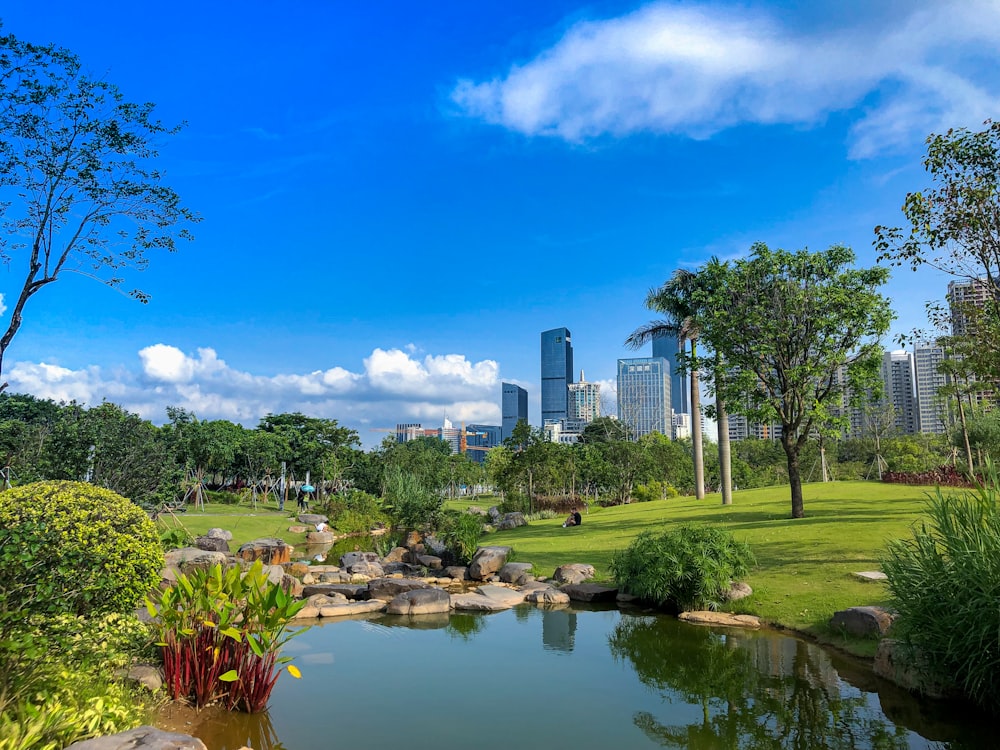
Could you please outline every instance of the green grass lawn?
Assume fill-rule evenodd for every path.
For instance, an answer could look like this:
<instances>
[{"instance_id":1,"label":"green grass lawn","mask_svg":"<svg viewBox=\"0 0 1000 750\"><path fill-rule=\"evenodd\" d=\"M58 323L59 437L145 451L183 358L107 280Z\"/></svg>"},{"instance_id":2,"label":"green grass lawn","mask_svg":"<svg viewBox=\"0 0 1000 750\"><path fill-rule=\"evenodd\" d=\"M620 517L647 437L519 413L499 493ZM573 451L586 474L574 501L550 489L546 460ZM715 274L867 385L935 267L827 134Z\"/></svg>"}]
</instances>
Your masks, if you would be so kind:
<instances>
[{"instance_id":1,"label":"green grass lawn","mask_svg":"<svg viewBox=\"0 0 1000 750\"><path fill-rule=\"evenodd\" d=\"M562 517L532 522L528 526L484 536L481 544L511 545L519 562L532 562L538 575L550 576L559 564L578 562L594 564L600 580L607 580L611 553L626 546L640 531L666 528L669 524L692 521L721 526L750 544L759 563L747 582L754 588L754 597L734 605L734 610L757 615L771 625L791 628L860 653L873 653L875 642L846 642L826 626L834 611L857 605L885 604L887 594L884 584L859 582L852 573L879 568L878 557L887 540L909 536L909 527L922 516L928 488L865 482L810 483L804 486L805 519L791 520L789 490L784 486L735 492L733 506L721 507L719 494L711 494L701 501L686 497L607 508L591 507L578 528L561 528ZM286 531L294 521L294 507L280 514L274 506L261 504L257 507L208 504L206 511L190 509L177 517L192 534L202 534L215 525L234 532L233 546L264 536L278 537L296 546L304 543L305 535ZM496 498L450 500L446 507L490 506Z\"/></svg>"},{"instance_id":2,"label":"green grass lawn","mask_svg":"<svg viewBox=\"0 0 1000 750\"><path fill-rule=\"evenodd\" d=\"M752 599L734 605L734 611L756 614L772 625L793 628L834 644L843 639L826 626L833 612L852 606L885 603L887 595L885 584L858 582L851 573L879 568L878 555L888 539L909 536L909 527L922 515L928 489L870 482L811 483L804 486L805 519L791 520L789 487L785 486L735 492L733 505L724 508L717 492L700 501L687 497L607 508L591 507L579 528L561 528L562 518L532 522L529 526L489 535L481 543L512 545L518 561L534 563L537 574L550 575L559 564L578 562L594 564L601 579L607 579L612 552L627 547L632 538L645 529L662 529L673 523L699 522L723 527L750 544L759 563L747 581L755 591ZM843 644L855 652L872 653L875 643Z\"/></svg>"}]
</instances>

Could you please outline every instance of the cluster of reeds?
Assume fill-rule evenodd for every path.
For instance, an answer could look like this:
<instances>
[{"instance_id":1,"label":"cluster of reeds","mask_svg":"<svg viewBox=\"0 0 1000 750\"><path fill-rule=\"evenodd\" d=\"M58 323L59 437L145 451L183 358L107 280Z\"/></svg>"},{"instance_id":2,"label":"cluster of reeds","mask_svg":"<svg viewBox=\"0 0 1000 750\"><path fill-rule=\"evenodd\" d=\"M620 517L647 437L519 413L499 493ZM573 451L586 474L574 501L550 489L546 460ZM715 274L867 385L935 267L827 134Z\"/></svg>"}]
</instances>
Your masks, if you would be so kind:
<instances>
[{"instance_id":1,"label":"cluster of reeds","mask_svg":"<svg viewBox=\"0 0 1000 750\"><path fill-rule=\"evenodd\" d=\"M254 713L264 710L283 666L295 677L301 676L289 658L279 656L280 647L301 630L290 629L291 620L305 602L296 600L278 584L270 582L258 560L244 573L238 566L225 569L220 565L179 576L175 583L147 601L147 608L154 619L157 644L162 652L166 687L173 700L189 700L199 707L219 701L230 709Z\"/></svg>"},{"instance_id":2,"label":"cluster of reeds","mask_svg":"<svg viewBox=\"0 0 1000 750\"><path fill-rule=\"evenodd\" d=\"M914 528L912 538L889 543L882 564L899 618L893 633L912 648L912 653L927 676L940 685L952 685L987 709L1000 714L1000 480L996 466L988 465L984 482L973 491L944 493L939 487L929 498L927 519Z\"/></svg>"}]
</instances>

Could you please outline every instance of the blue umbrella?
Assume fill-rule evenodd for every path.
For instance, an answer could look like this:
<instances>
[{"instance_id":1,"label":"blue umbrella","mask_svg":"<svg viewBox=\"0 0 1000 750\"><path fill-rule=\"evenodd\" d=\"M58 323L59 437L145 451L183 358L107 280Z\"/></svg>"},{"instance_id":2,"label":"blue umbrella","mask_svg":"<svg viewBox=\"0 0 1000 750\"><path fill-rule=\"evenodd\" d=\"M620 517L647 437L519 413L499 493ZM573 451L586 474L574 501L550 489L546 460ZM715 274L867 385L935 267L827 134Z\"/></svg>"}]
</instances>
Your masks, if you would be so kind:
<instances>
[{"instance_id":1,"label":"blue umbrella","mask_svg":"<svg viewBox=\"0 0 1000 750\"><path fill-rule=\"evenodd\" d=\"M303 485L302 488L301 488L303 492L312 492L316 489L313 486L309 485Z\"/></svg>"}]
</instances>

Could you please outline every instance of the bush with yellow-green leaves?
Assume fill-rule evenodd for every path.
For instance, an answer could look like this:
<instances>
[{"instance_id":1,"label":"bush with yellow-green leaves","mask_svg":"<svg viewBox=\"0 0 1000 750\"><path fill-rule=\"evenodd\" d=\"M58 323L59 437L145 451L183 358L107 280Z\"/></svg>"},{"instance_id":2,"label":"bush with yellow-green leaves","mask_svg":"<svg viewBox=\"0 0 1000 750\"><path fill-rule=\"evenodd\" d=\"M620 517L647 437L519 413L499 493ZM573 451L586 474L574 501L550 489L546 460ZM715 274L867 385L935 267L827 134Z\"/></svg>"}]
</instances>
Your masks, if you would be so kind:
<instances>
[{"instance_id":1,"label":"bush with yellow-green leaves","mask_svg":"<svg viewBox=\"0 0 1000 750\"><path fill-rule=\"evenodd\" d=\"M163 553L155 526L142 509L127 499L111 491L83 482L54 481L29 484L0 493L0 613L14 608L37 613L66 613L80 615L107 612L124 612L134 609L157 582L163 563Z\"/></svg>"}]
</instances>

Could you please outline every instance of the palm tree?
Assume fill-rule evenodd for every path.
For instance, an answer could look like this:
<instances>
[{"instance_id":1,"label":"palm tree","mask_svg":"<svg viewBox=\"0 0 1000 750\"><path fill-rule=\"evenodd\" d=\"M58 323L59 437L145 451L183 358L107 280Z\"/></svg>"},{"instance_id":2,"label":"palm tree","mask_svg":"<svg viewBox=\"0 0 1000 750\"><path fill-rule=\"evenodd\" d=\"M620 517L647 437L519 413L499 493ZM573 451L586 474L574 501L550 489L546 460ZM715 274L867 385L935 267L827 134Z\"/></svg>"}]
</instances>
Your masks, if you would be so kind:
<instances>
[{"instance_id":1,"label":"palm tree","mask_svg":"<svg viewBox=\"0 0 1000 750\"><path fill-rule=\"evenodd\" d=\"M691 346L691 360L696 362L698 330L696 325L692 297L696 276L693 272L678 268L659 289L650 289L645 301L646 308L665 314L666 319L653 321L642 326L629 335L625 343L629 348L638 349L656 337L677 336L679 352L685 353L687 341ZM701 424L700 389L697 366L690 369L691 428L696 498L701 499L705 496L704 481L704 463Z\"/></svg>"}]
</instances>

